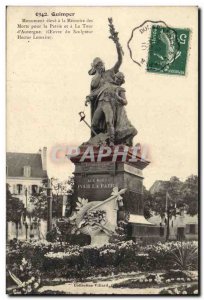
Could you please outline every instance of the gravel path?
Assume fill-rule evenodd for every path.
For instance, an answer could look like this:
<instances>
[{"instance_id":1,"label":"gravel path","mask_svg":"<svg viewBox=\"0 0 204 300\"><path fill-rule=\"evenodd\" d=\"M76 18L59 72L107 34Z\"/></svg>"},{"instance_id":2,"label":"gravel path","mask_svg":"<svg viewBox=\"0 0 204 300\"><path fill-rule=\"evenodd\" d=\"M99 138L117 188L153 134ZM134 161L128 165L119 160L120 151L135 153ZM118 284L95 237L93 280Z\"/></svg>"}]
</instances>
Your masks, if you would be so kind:
<instances>
[{"instance_id":1,"label":"gravel path","mask_svg":"<svg viewBox=\"0 0 204 300\"><path fill-rule=\"evenodd\" d=\"M158 295L161 290L164 289L164 286L160 287L136 288L113 288L112 285L114 284L123 282L129 279L134 279L142 277L147 274L144 272L133 272L131 273L122 273L115 275L104 277L89 278L84 282L75 281L56 284L59 279L55 279L55 285L51 286L52 285L45 285L40 288L37 292L42 293L48 291L56 292L60 295L60 292L68 294L105 294L124 294L128 295L131 294L140 295L144 294L148 295L149 294L154 295L152 294ZM168 285L168 287L178 287L186 283L175 283L171 285ZM196 275L198 272L191 272L191 273Z\"/></svg>"},{"instance_id":2,"label":"gravel path","mask_svg":"<svg viewBox=\"0 0 204 300\"><path fill-rule=\"evenodd\" d=\"M143 289L135 288L136 289L112 288L113 284L122 282L125 280L131 279L135 279L136 277L136 273L131 273L133 274L127 274L110 277L104 278L106 277L97 278L84 282L73 282L65 283L53 286L44 286L39 289L38 292L52 291L59 292L57 293L63 292L67 294L158 294L162 288L147 288ZM140 273L141 277L142 273Z\"/></svg>"}]
</instances>

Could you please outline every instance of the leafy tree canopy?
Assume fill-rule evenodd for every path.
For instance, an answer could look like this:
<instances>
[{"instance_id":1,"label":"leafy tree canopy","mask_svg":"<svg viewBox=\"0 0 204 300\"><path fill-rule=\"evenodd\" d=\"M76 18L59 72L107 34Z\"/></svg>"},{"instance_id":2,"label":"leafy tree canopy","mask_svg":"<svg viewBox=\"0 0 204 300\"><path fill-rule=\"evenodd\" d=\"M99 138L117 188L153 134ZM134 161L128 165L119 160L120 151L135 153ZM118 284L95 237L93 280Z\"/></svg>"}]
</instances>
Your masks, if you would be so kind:
<instances>
[{"instance_id":1,"label":"leafy tree canopy","mask_svg":"<svg viewBox=\"0 0 204 300\"><path fill-rule=\"evenodd\" d=\"M177 208L184 207L189 215L194 215L198 213L198 176L194 175L190 175L183 183L179 178L175 176L171 177L169 181L160 181L158 188L155 189L154 192L148 191L144 188L143 198L144 200L144 213L146 218L151 217L154 212L162 217L164 216L168 205L168 207L172 208L176 206Z\"/></svg>"},{"instance_id":2,"label":"leafy tree canopy","mask_svg":"<svg viewBox=\"0 0 204 300\"><path fill-rule=\"evenodd\" d=\"M7 183L6 188L6 208L7 218L7 222L12 222L19 223L21 219L21 217L25 209L23 204L22 201L15 197L13 197L9 189L9 185Z\"/></svg>"}]
</instances>

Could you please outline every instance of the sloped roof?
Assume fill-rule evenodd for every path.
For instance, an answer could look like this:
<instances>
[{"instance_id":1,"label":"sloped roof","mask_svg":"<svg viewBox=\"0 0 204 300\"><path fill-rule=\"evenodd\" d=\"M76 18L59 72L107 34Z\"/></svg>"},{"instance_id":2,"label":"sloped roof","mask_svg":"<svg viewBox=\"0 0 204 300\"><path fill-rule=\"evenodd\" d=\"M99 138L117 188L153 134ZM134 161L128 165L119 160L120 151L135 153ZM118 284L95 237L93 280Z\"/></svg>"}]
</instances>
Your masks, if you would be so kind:
<instances>
[{"instance_id":1,"label":"sloped roof","mask_svg":"<svg viewBox=\"0 0 204 300\"><path fill-rule=\"evenodd\" d=\"M7 152L6 157L6 164L8 168L7 175L7 177L23 177L23 170L24 166L30 166L31 168L31 176L29 177L40 178L46 178L47 176L47 171L43 171L42 164L41 154L39 153L25 153Z\"/></svg>"}]
</instances>

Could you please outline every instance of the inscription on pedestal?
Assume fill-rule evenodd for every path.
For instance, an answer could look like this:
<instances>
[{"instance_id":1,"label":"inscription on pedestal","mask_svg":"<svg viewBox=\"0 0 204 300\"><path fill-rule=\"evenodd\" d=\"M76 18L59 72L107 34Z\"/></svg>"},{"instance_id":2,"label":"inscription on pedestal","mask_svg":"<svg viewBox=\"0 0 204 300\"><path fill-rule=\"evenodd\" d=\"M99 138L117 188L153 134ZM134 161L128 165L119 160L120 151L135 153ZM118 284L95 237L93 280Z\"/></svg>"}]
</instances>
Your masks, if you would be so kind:
<instances>
[{"instance_id":1,"label":"inscription on pedestal","mask_svg":"<svg viewBox=\"0 0 204 300\"><path fill-rule=\"evenodd\" d=\"M104 177L100 178L94 177L96 178L87 178L85 177L84 179L85 183L81 183L77 185L78 189L106 189L113 188L115 186L114 183L110 183L110 178Z\"/></svg>"},{"instance_id":2,"label":"inscription on pedestal","mask_svg":"<svg viewBox=\"0 0 204 300\"><path fill-rule=\"evenodd\" d=\"M118 187L120 189L126 188L127 190L123 197L124 207L127 212L139 214L143 214L142 191L142 185L143 177L142 170L134 165L123 162L115 162L105 161L103 162L84 162L75 164L75 191L76 199L79 197L87 199L90 201L101 201L109 197L114 187Z\"/></svg>"}]
</instances>

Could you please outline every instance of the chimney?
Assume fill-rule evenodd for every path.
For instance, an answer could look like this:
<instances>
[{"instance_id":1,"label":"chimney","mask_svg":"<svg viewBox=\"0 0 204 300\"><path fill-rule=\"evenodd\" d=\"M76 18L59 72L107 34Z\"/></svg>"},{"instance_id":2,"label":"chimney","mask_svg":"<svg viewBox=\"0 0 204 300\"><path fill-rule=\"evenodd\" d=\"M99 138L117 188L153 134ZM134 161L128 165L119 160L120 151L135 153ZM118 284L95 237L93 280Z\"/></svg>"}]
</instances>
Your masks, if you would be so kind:
<instances>
[{"instance_id":1,"label":"chimney","mask_svg":"<svg viewBox=\"0 0 204 300\"><path fill-rule=\"evenodd\" d=\"M47 147L43 147L43 150L41 152L42 165L43 171L47 171Z\"/></svg>"}]
</instances>

